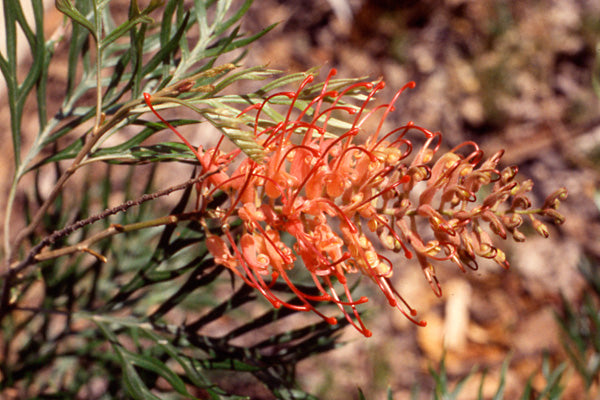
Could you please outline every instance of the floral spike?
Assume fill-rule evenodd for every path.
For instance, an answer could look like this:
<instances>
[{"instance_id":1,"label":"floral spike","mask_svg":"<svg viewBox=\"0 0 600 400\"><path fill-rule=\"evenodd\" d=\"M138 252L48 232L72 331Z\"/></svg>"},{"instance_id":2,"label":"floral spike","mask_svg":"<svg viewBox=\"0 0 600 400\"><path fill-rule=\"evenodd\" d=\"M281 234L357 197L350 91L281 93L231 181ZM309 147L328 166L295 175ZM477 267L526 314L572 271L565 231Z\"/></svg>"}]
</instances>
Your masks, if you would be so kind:
<instances>
[{"instance_id":1,"label":"floral spike","mask_svg":"<svg viewBox=\"0 0 600 400\"><path fill-rule=\"evenodd\" d=\"M529 180L519 184L515 179L517 167L497 170L503 151L482 162L483 153L474 142L465 142L432 161L441 144L441 135L410 123L381 134L386 117L394 110L394 103L402 92L415 86L412 81L397 91L391 102L368 110L369 104L386 83L349 82L347 87L332 91L329 84L336 71L332 69L317 93L300 110L296 104L315 77L309 74L294 92L280 92L269 95L263 102L244 108L238 116L255 121L247 135L264 150L262 158L245 158L235 167L230 164L234 155L222 153L218 147L201 153L154 111L147 95L146 101L153 112L188 145L206 171L223 169L205 182L206 205L217 188L229 195L229 202L220 209L206 211L205 216L218 220L229 243L207 232L207 247L217 263L226 266L266 297L274 306L314 312L332 325L338 321L316 309L316 303L331 303L338 307L352 326L365 336L371 336L357 309L367 298L352 299L348 278L358 273L369 278L379 287L391 306L396 307L410 320L421 327L426 323L416 318L417 313L392 285L393 263L384 255L384 251L402 252L408 260L414 254L435 294L442 295L434 264L450 261L464 271L477 268L477 257L492 259L505 269L509 266L504 254L494 243L491 235L523 241L524 236L518 229L523 222L522 214L529 215L535 229L546 238L549 232L536 216L546 216L560 223L565 219L556 209L566 197L566 190L561 189L549 196L541 209L532 209L526 194L533 188ZM272 107L275 100L289 99L281 119L269 125L259 124L265 107ZM317 292L306 293L293 283L292 274L302 264L311 277ZM300 305L282 300L272 292L273 285L281 278L300 301ZM347 131L335 136L329 132L328 123L333 111L351 122ZM368 119L377 119L376 129L363 141L356 139ZM414 131L424 138L424 143L412 158L413 143L405 136ZM352 105L352 91L369 91L360 104ZM232 219L240 219L242 223L236 235L228 230ZM425 181L425 187L414 195L416 184ZM283 233L293 238L292 243L282 240ZM242 123L231 127L239 130Z\"/></svg>"}]
</instances>

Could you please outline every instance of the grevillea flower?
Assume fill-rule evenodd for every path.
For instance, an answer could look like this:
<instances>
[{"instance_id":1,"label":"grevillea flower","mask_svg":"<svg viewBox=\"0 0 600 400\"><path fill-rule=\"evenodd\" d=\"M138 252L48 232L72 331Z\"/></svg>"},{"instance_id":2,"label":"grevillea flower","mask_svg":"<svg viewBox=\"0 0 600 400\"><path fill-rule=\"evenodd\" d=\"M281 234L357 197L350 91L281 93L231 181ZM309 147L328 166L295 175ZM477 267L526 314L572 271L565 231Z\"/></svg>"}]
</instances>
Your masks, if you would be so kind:
<instances>
[{"instance_id":1,"label":"grevillea flower","mask_svg":"<svg viewBox=\"0 0 600 400\"><path fill-rule=\"evenodd\" d=\"M377 285L389 303L418 325L425 325L393 286L391 279L395 267L385 253L401 252L407 260L415 256L435 293L441 296L441 289L435 274L434 262L451 261L462 270L477 269L477 257L493 259L505 269L509 266L504 254L493 242L491 235L506 238L509 233L519 242L525 237L518 229L527 214L537 231L547 237L547 229L534 215L546 215L561 223L562 217L556 210L567 191L561 189L548 198L541 209L532 209L526 194L532 187L530 180L519 184L514 178L518 168L497 169L503 151L482 162L483 153L474 142L466 142L433 160L440 147L441 135L409 123L387 132L382 131L384 122L398 97L405 89L415 87L412 81L397 92L390 103L367 109L374 96L385 87L384 83L354 83L340 90L329 89L336 71L332 70L318 92L310 85L315 77L308 75L295 92L279 92L241 111L238 117L253 116L250 135L265 151L260 159L245 158L234 168L230 163L240 152L225 154L217 147L203 151L188 144L205 171L218 171L199 186L206 218L216 219L222 227L222 235L207 234L207 246L216 263L224 265L257 290L275 306L314 312L332 324L337 322L335 318L326 316L315 307L320 301L335 304L354 327L366 336L372 335L361 320L357 306L368 301L366 297L353 298L348 276L359 274L368 278ZM316 290L308 294L295 285L290 273L299 267L308 272ZM273 285L281 279L301 302L287 302L272 292ZM266 122L267 108L284 100L287 105L280 120ZM227 193L229 200L218 209L206 209L216 191ZM329 125L334 117L348 123L342 132L334 135ZM413 156L413 142L407 136L414 133L421 137L421 147ZM367 92L358 106L349 101L357 91ZM368 120L377 120L376 129L366 130ZM241 220L241 227L232 229L231 221ZM146 94L147 103L151 107L152 96Z\"/></svg>"}]
</instances>

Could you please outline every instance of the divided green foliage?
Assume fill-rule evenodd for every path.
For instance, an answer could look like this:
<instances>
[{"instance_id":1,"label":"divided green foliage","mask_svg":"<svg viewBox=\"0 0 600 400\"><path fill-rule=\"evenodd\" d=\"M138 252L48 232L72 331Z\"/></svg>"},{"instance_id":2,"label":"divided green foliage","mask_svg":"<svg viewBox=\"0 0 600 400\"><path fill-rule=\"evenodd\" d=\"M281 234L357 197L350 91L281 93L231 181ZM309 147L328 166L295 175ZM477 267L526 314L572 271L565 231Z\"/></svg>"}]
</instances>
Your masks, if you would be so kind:
<instances>
[{"instance_id":1,"label":"divided green foliage","mask_svg":"<svg viewBox=\"0 0 600 400\"><path fill-rule=\"evenodd\" d=\"M44 79L48 65L48 60L52 53L53 41L46 43L44 37L43 5L40 1L32 2L34 18L34 27L30 26L25 17L20 1L3 1L4 11L4 20L7 50L5 55L0 54L0 70L4 77L7 87L7 97L10 110L10 120L15 168L19 168L21 164L21 144L23 140L21 136L21 125L25 102L31 92L36 86L37 98L44 101L38 103L38 114L42 121L45 116L45 98L46 83ZM33 63L23 81L18 82L17 35L17 25L24 33L33 58ZM43 121L39 125L43 127Z\"/></svg>"},{"instance_id":2,"label":"divided green foliage","mask_svg":"<svg viewBox=\"0 0 600 400\"><path fill-rule=\"evenodd\" d=\"M0 55L0 68L7 83L11 117L14 151L17 168L14 175L17 183L26 172L41 166L31 164L41 151L69 133L76 131L97 114L96 105L80 105L82 97L97 89L98 64L106 77L101 80L101 109L108 119L125 105L124 97L139 102L143 91L157 91L172 83L191 77L214 66L218 58L225 54L248 45L268 32L272 26L250 36L240 35L238 23L253 1L247 0L236 9L232 9L231 1L208 2L196 1L192 10L186 10L182 1L176 0L163 1L152 0L146 8L140 9L136 0L131 2L128 19L118 25L107 2L57 0L56 7L73 21L69 34L64 36L69 40L67 76L67 90L59 111L49 121L45 114L45 88L50 59L57 43L56 39L46 40L43 35L43 8L39 2L34 2L36 30L28 25L19 2L5 2L8 51L6 56ZM40 130L35 141L21 163L21 126L25 101L33 87L37 87L40 112ZM34 63L23 83L17 82L16 63L16 22L25 31L31 49ZM79 136L66 145L60 145L64 149L44 162L50 162L73 157L80 146L83 136ZM134 122L140 115L128 113L120 117L112 130ZM210 85L222 75L209 75L195 82L195 86ZM210 98L215 94L194 92L193 97ZM95 51L91 48L90 37L97 47ZM206 20L210 8L212 21ZM153 18L157 16L161 17L159 25Z\"/></svg>"}]
</instances>

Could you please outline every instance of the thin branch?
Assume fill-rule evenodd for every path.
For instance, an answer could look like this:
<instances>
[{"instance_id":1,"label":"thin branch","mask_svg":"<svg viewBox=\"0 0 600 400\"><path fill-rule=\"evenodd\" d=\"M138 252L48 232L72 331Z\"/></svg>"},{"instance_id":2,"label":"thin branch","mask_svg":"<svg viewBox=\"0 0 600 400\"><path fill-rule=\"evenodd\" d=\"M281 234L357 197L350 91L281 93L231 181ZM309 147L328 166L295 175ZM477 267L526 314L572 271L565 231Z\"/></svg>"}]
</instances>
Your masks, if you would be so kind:
<instances>
[{"instance_id":1,"label":"thin branch","mask_svg":"<svg viewBox=\"0 0 600 400\"><path fill-rule=\"evenodd\" d=\"M139 230L157 226L175 224L182 221L194 219L202 215L204 211L195 211L176 215L170 215L154 219L141 222L124 225L117 224L113 224L108 228L74 245L69 246L54 250L50 250L42 253L37 254L34 258L36 262L43 261L78 252L87 252L103 262L107 261L105 257L90 249L91 245L101 240L115 235L121 233L125 233Z\"/></svg>"},{"instance_id":2,"label":"thin branch","mask_svg":"<svg viewBox=\"0 0 600 400\"><path fill-rule=\"evenodd\" d=\"M68 235L88 225L118 213L126 211L130 208L172 193L176 191L183 190L206 179L210 176L220 171L222 167L210 172L200 175L185 182L150 194L145 194L137 199L131 200L112 208L107 209L100 213L79 221L73 223L60 230L55 231L44 239L31 249L26 259L11 267L10 273L16 274L20 272L29 265L49 258L39 258L38 256L42 249L47 246L54 243L59 239ZM5 278L10 272L4 272L0 277Z\"/></svg>"},{"instance_id":3,"label":"thin branch","mask_svg":"<svg viewBox=\"0 0 600 400\"><path fill-rule=\"evenodd\" d=\"M171 215L147 221L125 225L113 224L108 228L74 245L64 247L59 249L47 251L36 255L34 258L36 262L43 261L83 251L89 253L103 262L107 261L105 257L90 249L91 245L103 239L118 234L163 225L173 224L192 217L186 214L182 217ZM199 213L193 213L195 217Z\"/></svg>"}]
</instances>

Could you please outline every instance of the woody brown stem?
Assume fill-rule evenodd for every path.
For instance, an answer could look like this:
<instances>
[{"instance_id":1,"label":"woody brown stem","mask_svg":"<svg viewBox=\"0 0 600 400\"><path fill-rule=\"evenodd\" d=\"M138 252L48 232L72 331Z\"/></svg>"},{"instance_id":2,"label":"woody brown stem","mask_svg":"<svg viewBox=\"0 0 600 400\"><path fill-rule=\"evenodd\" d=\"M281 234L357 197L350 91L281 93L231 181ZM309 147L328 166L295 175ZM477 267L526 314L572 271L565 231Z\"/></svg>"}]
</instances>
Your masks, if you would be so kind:
<instances>
[{"instance_id":1,"label":"woody brown stem","mask_svg":"<svg viewBox=\"0 0 600 400\"><path fill-rule=\"evenodd\" d=\"M29 265L42 260L38 256L40 252L45 246L49 245L83 227L118 213L123 212L132 207L140 205L148 201L156 199L187 188L202 181L212 175L220 171L220 168L214 171L200 175L185 182L162 190L151 194L145 194L137 199L131 200L112 208L107 209L100 213L71 224L60 230L54 232L32 248L26 259L17 264L11 265L11 271L14 275L20 272ZM9 274L5 273L0 276L5 277Z\"/></svg>"}]
</instances>

